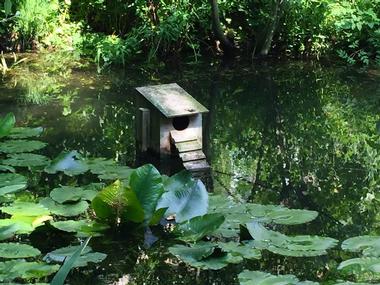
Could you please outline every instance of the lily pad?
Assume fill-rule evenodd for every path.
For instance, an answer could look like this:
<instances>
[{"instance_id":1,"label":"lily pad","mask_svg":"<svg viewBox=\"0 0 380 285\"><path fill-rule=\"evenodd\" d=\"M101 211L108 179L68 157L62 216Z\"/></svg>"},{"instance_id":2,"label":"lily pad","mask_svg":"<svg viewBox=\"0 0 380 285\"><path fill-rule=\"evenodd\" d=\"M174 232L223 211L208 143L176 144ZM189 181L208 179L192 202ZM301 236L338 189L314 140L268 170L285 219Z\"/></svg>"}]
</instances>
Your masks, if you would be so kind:
<instances>
[{"instance_id":1,"label":"lily pad","mask_svg":"<svg viewBox=\"0 0 380 285\"><path fill-rule=\"evenodd\" d=\"M31 140L6 140L8 141L1 142L0 145L0 152L7 153L18 153L31 152L42 149L42 148L46 147L47 144L43 142L39 141Z\"/></svg>"},{"instance_id":2,"label":"lily pad","mask_svg":"<svg viewBox=\"0 0 380 285\"><path fill-rule=\"evenodd\" d=\"M66 204L60 204L55 202L55 201L48 197L46 197L40 201L40 204L50 210L53 214L66 217L70 217L79 215L87 211L89 204L85 201L80 201L76 203Z\"/></svg>"},{"instance_id":3,"label":"lily pad","mask_svg":"<svg viewBox=\"0 0 380 285\"><path fill-rule=\"evenodd\" d=\"M22 259L13 260L4 262L0 262L0 282L4 282L11 281L17 278L28 279L38 279L43 277L48 276L59 270L59 265L49 265L44 263L36 262L27 262Z\"/></svg>"},{"instance_id":4,"label":"lily pad","mask_svg":"<svg viewBox=\"0 0 380 285\"><path fill-rule=\"evenodd\" d=\"M76 151L73 151L69 152L63 152L51 162L51 164L45 168L46 173L54 174L61 171L65 173L66 175L73 176L85 173L89 169L87 165L80 154Z\"/></svg>"},{"instance_id":5,"label":"lily pad","mask_svg":"<svg viewBox=\"0 0 380 285\"><path fill-rule=\"evenodd\" d=\"M107 256L106 254L98 252L93 252L91 248L92 247L87 246L82 252L80 256L75 262L73 267L83 267L88 265L88 263L98 263L103 261ZM49 253L44 257L44 261L49 262L49 263L54 262L63 263L67 258L71 257L80 246L69 246L67 247L61 248L53 251Z\"/></svg>"},{"instance_id":6,"label":"lily pad","mask_svg":"<svg viewBox=\"0 0 380 285\"><path fill-rule=\"evenodd\" d=\"M8 137L16 139L21 139L25 138L36 137L40 136L43 131L43 128L41 127L34 128L24 127L17 127L13 128L8 136Z\"/></svg>"},{"instance_id":7,"label":"lily pad","mask_svg":"<svg viewBox=\"0 0 380 285\"><path fill-rule=\"evenodd\" d=\"M50 216L19 216L15 215L17 216L13 216L9 219L0 219L0 227L4 227L13 226L17 228L16 234L28 234L32 232L38 227L42 225L47 221L52 219L52 217Z\"/></svg>"},{"instance_id":8,"label":"lily pad","mask_svg":"<svg viewBox=\"0 0 380 285\"><path fill-rule=\"evenodd\" d=\"M331 238L325 237L303 235L295 236L288 236L274 231L268 230L262 225L256 222L246 224L249 233L255 239L252 243L255 248L268 250L276 254L298 257L303 256L318 256L327 254L327 249L334 247L339 242L336 240Z\"/></svg>"},{"instance_id":9,"label":"lily pad","mask_svg":"<svg viewBox=\"0 0 380 285\"><path fill-rule=\"evenodd\" d=\"M15 224L9 224L11 225L1 226L0 227L0 241L1 241L5 240L14 236L19 229L20 227Z\"/></svg>"},{"instance_id":10,"label":"lily pad","mask_svg":"<svg viewBox=\"0 0 380 285\"><path fill-rule=\"evenodd\" d=\"M134 170L126 166L118 165L115 161L103 158L89 158L85 160L92 174L97 174L100 179L107 180L121 180L125 181L129 180L131 174Z\"/></svg>"},{"instance_id":11,"label":"lily pad","mask_svg":"<svg viewBox=\"0 0 380 285\"><path fill-rule=\"evenodd\" d=\"M364 257L360 258L355 258L344 261L343 262L339 264L338 269L348 271L355 274L365 272L380 273L380 258L378 257Z\"/></svg>"},{"instance_id":12,"label":"lily pad","mask_svg":"<svg viewBox=\"0 0 380 285\"><path fill-rule=\"evenodd\" d=\"M19 174L13 173L0 173L0 196L2 196L8 194L17 192L26 188L27 184L27 179L23 176Z\"/></svg>"},{"instance_id":13,"label":"lily pad","mask_svg":"<svg viewBox=\"0 0 380 285\"><path fill-rule=\"evenodd\" d=\"M345 250L353 252L361 252L365 256L380 257L380 237L378 236L356 236L358 237L353 237L346 240L342 243L342 249Z\"/></svg>"},{"instance_id":14,"label":"lily pad","mask_svg":"<svg viewBox=\"0 0 380 285\"><path fill-rule=\"evenodd\" d=\"M320 284L316 282L306 281L300 282L296 276L292 275L273 275L265 272L245 270L239 274L238 277L240 285L315 285Z\"/></svg>"},{"instance_id":15,"label":"lily pad","mask_svg":"<svg viewBox=\"0 0 380 285\"><path fill-rule=\"evenodd\" d=\"M50 193L50 197L55 201L59 203L72 202L76 202L82 200L92 201L92 200L98 193L98 191L90 190L86 190L82 187L61 186L61 187L53 189Z\"/></svg>"},{"instance_id":16,"label":"lily pad","mask_svg":"<svg viewBox=\"0 0 380 285\"><path fill-rule=\"evenodd\" d=\"M12 167L8 165L0 165L0 172L10 172L14 173L16 170Z\"/></svg>"},{"instance_id":17,"label":"lily pad","mask_svg":"<svg viewBox=\"0 0 380 285\"><path fill-rule=\"evenodd\" d=\"M29 202L23 202L17 201L15 202L9 206L0 207L0 210L5 213L12 215L19 216L33 217L40 216L45 216L50 214L50 212L47 207L44 206L40 204Z\"/></svg>"},{"instance_id":18,"label":"lily pad","mask_svg":"<svg viewBox=\"0 0 380 285\"><path fill-rule=\"evenodd\" d=\"M183 171L172 176L165 181L164 187L165 191L157 205L157 209L163 208L167 208L166 215L167 216L175 214L176 222L180 223L186 220L188 220L194 217L203 215L207 213L208 205L208 193L203 183L199 180L193 179L190 173L186 171Z\"/></svg>"},{"instance_id":19,"label":"lily pad","mask_svg":"<svg viewBox=\"0 0 380 285\"><path fill-rule=\"evenodd\" d=\"M183 223L177 225L175 229L175 233L180 236L178 238L184 241L193 242L197 241L207 235L211 234L218 229L220 225L224 222L224 216L220 214L206 214L206 215L195 217Z\"/></svg>"},{"instance_id":20,"label":"lily pad","mask_svg":"<svg viewBox=\"0 0 380 285\"><path fill-rule=\"evenodd\" d=\"M40 255L41 253L39 250L31 246L26 244L14 243L0 243L0 257L5 258L21 258L34 257Z\"/></svg>"},{"instance_id":21,"label":"lily pad","mask_svg":"<svg viewBox=\"0 0 380 285\"><path fill-rule=\"evenodd\" d=\"M66 221L60 221L51 223L52 226L62 231L73 233L76 233L76 236L81 237L96 236L100 236L102 231L103 231L109 228L109 226L107 225L88 220L68 220Z\"/></svg>"},{"instance_id":22,"label":"lily pad","mask_svg":"<svg viewBox=\"0 0 380 285\"><path fill-rule=\"evenodd\" d=\"M248 244L241 244L237 242L229 241L231 242L220 242L218 243L218 247L222 249L222 251L229 253L234 256L239 256L245 259L260 259L261 257L261 251L257 249L252 247Z\"/></svg>"},{"instance_id":23,"label":"lily pad","mask_svg":"<svg viewBox=\"0 0 380 285\"><path fill-rule=\"evenodd\" d=\"M12 166L21 167L40 167L48 165L50 163L50 159L48 157L41 155L29 153L19 153L17 154L12 154L8 156L8 158L2 161L3 164Z\"/></svg>"}]
</instances>

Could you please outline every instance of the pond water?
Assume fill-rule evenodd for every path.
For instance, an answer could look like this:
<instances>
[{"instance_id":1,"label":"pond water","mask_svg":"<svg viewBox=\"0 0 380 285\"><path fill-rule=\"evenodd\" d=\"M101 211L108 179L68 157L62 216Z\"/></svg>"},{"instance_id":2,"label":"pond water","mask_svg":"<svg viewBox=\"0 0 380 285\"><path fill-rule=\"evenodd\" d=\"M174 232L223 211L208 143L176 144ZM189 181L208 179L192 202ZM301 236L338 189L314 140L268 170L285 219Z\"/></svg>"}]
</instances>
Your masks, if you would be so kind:
<instances>
[{"instance_id":1,"label":"pond water","mask_svg":"<svg viewBox=\"0 0 380 285\"><path fill-rule=\"evenodd\" d=\"M43 139L49 143L47 151L52 157L64 149L77 150L86 155L113 158L128 166L136 166L135 135L136 86L176 82L210 110L205 119L205 151L212 168L210 190L234 196L237 200L268 204L282 204L288 207L315 210L320 213L318 218L307 225L284 227L281 232L329 236L341 241L349 237L364 234L380 234L380 199L376 195L380 189L380 138L377 123L380 119L380 72L327 64L296 61L275 61L222 64L211 62L191 63L173 66L132 65L122 70L115 70L98 74L94 66L78 66L70 63L54 64L45 58L26 55L33 59L27 64L16 68L0 80L0 116L13 111L20 126L43 126L45 130ZM347 254L331 249L329 255L316 258L291 258L265 253L260 261L249 261L218 271L198 271L180 263L167 252L167 241L163 237L150 248L144 248L141 236L131 236L127 231L92 240L92 247L109 255L102 264L72 274L69 284L238 284L236 276L243 269L261 270L277 274L295 274L302 280L326 281L341 278L335 267ZM37 232L31 239L37 245L39 237ZM56 242L52 240L46 247Z\"/></svg>"}]
</instances>

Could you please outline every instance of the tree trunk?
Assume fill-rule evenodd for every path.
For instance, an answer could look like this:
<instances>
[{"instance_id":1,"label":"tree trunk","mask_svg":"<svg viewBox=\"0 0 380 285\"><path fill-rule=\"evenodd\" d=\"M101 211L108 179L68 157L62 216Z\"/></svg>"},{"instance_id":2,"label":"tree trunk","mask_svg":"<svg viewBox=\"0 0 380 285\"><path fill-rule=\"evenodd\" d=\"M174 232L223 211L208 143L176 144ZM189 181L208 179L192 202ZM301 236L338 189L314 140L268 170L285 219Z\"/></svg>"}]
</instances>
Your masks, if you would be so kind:
<instances>
[{"instance_id":1,"label":"tree trunk","mask_svg":"<svg viewBox=\"0 0 380 285\"><path fill-rule=\"evenodd\" d=\"M275 31L276 30L279 18L280 6L282 2L282 0L276 0L273 15L273 20L264 40L264 42L260 50L260 55L263 56L267 56L271 47Z\"/></svg>"},{"instance_id":2,"label":"tree trunk","mask_svg":"<svg viewBox=\"0 0 380 285\"><path fill-rule=\"evenodd\" d=\"M224 33L220 22L219 13L219 9L217 0L209 0L211 5L212 11L212 23L213 29L215 36L220 42L220 44L221 48L226 55L231 55L233 54L235 50L235 46L234 45L227 37Z\"/></svg>"}]
</instances>

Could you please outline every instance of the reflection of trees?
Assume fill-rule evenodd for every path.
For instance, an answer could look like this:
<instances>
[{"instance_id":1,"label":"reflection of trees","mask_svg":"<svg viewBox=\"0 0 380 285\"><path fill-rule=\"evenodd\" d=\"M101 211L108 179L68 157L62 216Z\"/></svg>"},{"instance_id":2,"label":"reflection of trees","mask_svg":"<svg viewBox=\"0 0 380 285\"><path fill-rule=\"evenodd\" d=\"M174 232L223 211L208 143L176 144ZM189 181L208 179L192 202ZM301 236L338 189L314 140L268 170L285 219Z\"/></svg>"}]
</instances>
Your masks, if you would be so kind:
<instances>
[{"instance_id":1,"label":"reflection of trees","mask_svg":"<svg viewBox=\"0 0 380 285\"><path fill-rule=\"evenodd\" d=\"M263 202L281 202L300 207L310 207L325 213L329 217L349 225L357 222L364 227L370 227L372 217L364 214L358 204L376 182L379 167L378 142L375 130L377 116L375 112L380 100L373 97L361 97L355 96L353 87L328 70L317 67L296 64L280 67L275 70L260 66L260 77L252 74L243 77L239 74L217 82L219 91L214 108L216 115L212 132L213 156L213 166L218 171L232 175L217 175L220 181L246 198L252 193L252 199ZM236 178L241 176L249 178L253 186L248 189L247 183ZM338 228L334 228L334 234L338 234Z\"/></svg>"}]
</instances>

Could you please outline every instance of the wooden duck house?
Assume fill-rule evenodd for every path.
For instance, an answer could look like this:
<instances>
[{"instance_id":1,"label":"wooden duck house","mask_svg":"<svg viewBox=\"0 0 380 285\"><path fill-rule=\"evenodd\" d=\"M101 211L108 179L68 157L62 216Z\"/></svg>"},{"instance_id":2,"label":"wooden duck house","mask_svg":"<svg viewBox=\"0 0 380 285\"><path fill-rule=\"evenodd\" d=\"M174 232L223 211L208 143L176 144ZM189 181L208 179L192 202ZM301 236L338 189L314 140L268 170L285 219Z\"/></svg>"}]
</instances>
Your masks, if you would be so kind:
<instances>
[{"instance_id":1,"label":"wooden duck house","mask_svg":"<svg viewBox=\"0 0 380 285\"><path fill-rule=\"evenodd\" d=\"M209 168L203 149L202 128L202 114L209 112L206 108L196 100L176 83L167 84L139 87L135 89L142 95L138 97L139 112L137 116L137 141L140 151L144 152L150 150L160 154L161 157L178 153L183 162L183 166L190 171L204 170Z\"/></svg>"}]
</instances>

